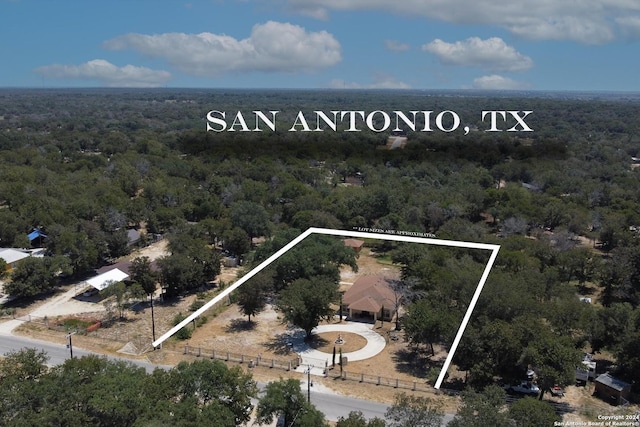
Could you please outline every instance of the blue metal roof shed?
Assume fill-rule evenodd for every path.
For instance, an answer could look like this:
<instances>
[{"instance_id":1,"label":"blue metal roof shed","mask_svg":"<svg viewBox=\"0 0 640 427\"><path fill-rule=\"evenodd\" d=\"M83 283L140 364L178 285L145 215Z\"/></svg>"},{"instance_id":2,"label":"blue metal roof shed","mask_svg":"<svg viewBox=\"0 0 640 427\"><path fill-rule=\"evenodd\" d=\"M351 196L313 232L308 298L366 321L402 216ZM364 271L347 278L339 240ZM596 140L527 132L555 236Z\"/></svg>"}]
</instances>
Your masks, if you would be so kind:
<instances>
[{"instance_id":1,"label":"blue metal roof shed","mask_svg":"<svg viewBox=\"0 0 640 427\"><path fill-rule=\"evenodd\" d=\"M32 242L37 239L40 238L45 238L48 236L39 229L32 229L34 230L27 235L27 236L30 242Z\"/></svg>"}]
</instances>

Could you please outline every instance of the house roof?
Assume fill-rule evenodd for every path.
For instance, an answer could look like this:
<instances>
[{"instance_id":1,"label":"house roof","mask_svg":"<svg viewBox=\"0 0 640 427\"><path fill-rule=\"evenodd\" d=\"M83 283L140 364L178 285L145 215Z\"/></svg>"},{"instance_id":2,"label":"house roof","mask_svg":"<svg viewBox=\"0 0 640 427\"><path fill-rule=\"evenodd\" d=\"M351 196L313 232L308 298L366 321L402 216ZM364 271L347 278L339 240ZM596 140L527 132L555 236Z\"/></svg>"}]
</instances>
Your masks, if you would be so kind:
<instances>
[{"instance_id":1,"label":"house roof","mask_svg":"<svg viewBox=\"0 0 640 427\"><path fill-rule=\"evenodd\" d=\"M398 278L381 275L360 276L355 282L345 293L343 297L343 302L348 308L365 311L372 311L377 312L384 306L391 308L395 302L395 294L390 285L394 281Z\"/></svg>"},{"instance_id":2,"label":"house roof","mask_svg":"<svg viewBox=\"0 0 640 427\"><path fill-rule=\"evenodd\" d=\"M389 149L392 149L402 148L406 145L407 141L407 137L403 136L391 136L388 138L387 145Z\"/></svg>"},{"instance_id":3,"label":"house roof","mask_svg":"<svg viewBox=\"0 0 640 427\"><path fill-rule=\"evenodd\" d=\"M379 312L382 308L382 304L381 304L372 297L370 296L366 296L348 305L350 309L375 313Z\"/></svg>"},{"instance_id":4,"label":"house roof","mask_svg":"<svg viewBox=\"0 0 640 427\"><path fill-rule=\"evenodd\" d=\"M521 185L526 189L535 192L541 192L541 188L533 184L523 182Z\"/></svg>"},{"instance_id":5,"label":"house roof","mask_svg":"<svg viewBox=\"0 0 640 427\"><path fill-rule=\"evenodd\" d=\"M17 249L9 248L0 248L0 257L8 264L12 264L30 256L29 252Z\"/></svg>"},{"instance_id":6,"label":"house roof","mask_svg":"<svg viewBox=\"0 0 640 427\"><path fill-rule=\"evenodd\" d=\"M356 239L344 239L344 242L345 246L355 248L359 248L363 246L364 245L364 241Z\"/></svg>"},{"instance_id":7,"label":"house roof","mask_svg":"<svg viewBox=\"0 0 640 427\"><path fill-rule=\"evenodd\" d=\"M32 229L34 230L27 235L27 236L30 242L38 238L45 238L48 236L39 229Z\"/></svg>"},{"instance_id":8,"label":"house roof","mask_svg":"<svg viewBox=\"0 0 640 427\"><path fill-rule=\"evenodd\" d=\"M594 381L605 385L613 389L618 391L622 391L627 388L631 386L631 384L614 377L607 373L598 376Z\"/></svg>"},{"instance_id":9,"label":"house roof","mask_svg":"<svg viewBox=\"0 0 640 427\"><path fill-rule=\"evenodd\" d=\"M140 239L141 235L139 231L135 229L127 229L127 235L128 243L131 244L137 243Z\"/></svg>"},{"instance_id":10,"label":"house roof","mask_svg":"<svg viewBox=\"0 0 640 427\"><path fill-rule=\"evenodd\" d=\"M115 268L104 273L97 275L85 282L99 290L103 290L112 283L122 281L130 276L119 269Z\"/></svg>"},{"instance_id":11,"label":"house roof","mask_svg":"<svg viewBox=\"0 0 640 427\"><path fill-rule=\"evenodd\" d=\"M127 274L130 274L130 268L133 262L129 261L121 261L116 263L104 266L99 268L95 270L99 275L102 274L106 273L115 269L117 269Z\"/></svg>"},{"instance_id":12,"label":"house roof","mask_svg":"<svg viewBox=\"0 0 640 427\"><path fill-rule=\"evenodd\" d=\"M130 261L124 260L126 261L121 261L114 264L109 265L101 267L95 271L96 273L101 274L108 272L112 270L117 269L129 275L132 275L131 267L133 263ZM155 260L150 262L150 269L155 272L159 272L159 267L157 261Z\"/></svg>"}]
</instances>

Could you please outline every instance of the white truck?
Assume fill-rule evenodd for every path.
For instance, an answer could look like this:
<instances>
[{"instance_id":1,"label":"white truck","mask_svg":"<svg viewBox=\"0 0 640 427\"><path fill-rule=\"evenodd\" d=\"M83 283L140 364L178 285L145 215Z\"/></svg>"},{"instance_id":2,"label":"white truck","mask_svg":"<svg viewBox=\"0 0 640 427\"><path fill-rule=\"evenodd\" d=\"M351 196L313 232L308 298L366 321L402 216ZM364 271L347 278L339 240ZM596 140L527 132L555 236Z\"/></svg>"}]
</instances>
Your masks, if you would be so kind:
<instances>
[{"instance_id":1,"label":"white truck","mask_svg":"<svg viewBox=\"0 0 640 427\"><path fill-rule=\"evenodd\" d=\"M505 386L506 391L517 394L522 394L532 396L537 396L540 392L540 388L536 385L531 382L527 381L522 381L519 383Z\"/></svg>"}]
</instances>

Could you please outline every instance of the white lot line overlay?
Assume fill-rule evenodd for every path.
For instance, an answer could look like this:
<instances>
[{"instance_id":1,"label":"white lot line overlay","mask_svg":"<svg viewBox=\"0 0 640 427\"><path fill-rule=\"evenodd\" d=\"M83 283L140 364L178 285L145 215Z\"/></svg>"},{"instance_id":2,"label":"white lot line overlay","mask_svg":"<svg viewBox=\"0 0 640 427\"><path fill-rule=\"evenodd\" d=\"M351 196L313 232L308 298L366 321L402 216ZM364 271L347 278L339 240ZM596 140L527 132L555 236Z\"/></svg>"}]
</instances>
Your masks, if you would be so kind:
<instances>
[{"instance_id":1,"label":"white lot line overlay","mask_svg":"<svg viewBox=\"0 0 640 427\"><path fill-rule=\"evenodd\" d=\"M416 243L463 248L490 250L491 254L471 301L461 323L434 387L438 390L442 383L482 290L499 251L499 245L437 239L378 233L351 231L333 229L313 228L308 229L272 255L234 283L152 343L154 348L159 346L165 341L214 305L226 297L232 292L295 246L311 234L320 234L344 237L352 237Z\"/></svg>"}]
</instances>

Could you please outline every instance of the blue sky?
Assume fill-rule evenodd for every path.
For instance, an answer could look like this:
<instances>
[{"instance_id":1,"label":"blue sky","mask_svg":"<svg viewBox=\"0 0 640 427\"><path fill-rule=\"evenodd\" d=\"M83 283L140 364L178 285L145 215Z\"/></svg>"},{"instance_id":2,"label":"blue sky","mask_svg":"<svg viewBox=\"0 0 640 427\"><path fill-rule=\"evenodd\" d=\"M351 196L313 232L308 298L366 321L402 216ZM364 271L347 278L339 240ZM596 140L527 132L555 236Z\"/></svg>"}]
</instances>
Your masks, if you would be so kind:
<instances>
[{"instance_id":1,"label":"blue sky","mask_svg":"<svg viewBox=\"0 0 640 427\"><path fill-rule=\"evenodd\" d=\"M62 1L0 0L0 58L0 87L192 87L215 88L341 88L494 89L640 91L640 0L395 0L197 0L183 1L68 0Z\"/></svg>"}]
</instances>

